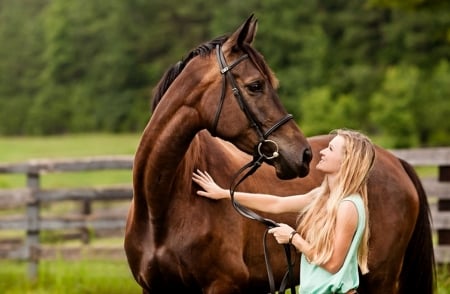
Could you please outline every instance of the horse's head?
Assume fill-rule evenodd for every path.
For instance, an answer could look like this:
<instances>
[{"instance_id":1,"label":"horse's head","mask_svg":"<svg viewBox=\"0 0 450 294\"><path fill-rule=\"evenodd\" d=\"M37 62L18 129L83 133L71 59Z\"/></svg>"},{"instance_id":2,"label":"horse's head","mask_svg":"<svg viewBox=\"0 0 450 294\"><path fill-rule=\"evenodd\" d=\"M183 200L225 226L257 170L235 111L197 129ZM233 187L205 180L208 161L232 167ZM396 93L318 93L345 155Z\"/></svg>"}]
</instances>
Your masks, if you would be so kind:
<instances>
[{"instance_id":1,"label":"horse's head","mask_svg":"<svg viewBox=\"0 0 450 294\"><path fill-rule=\"evenodd\" d=\"M290 179L298 176L303 177L308 174L312 153L309 145L305 137L282 105L276 91L278 81L266 63L262 55L252 47L258 23L251 15L232 35L220 37L202 45L190 52L186 58L167 71L156 88L153 103L154 111L161 100L165 100L179 113L184 110L193 120L199 129L208 129L211 134L231 142L244 152L261 156L265 162L274 166L280 179ZM183 106L177 104L174 100L168 101L162 98L169 96L183 96ZM185 120L184 125L189 121ZM166 105L164 109L170 107Z\"/></svg>"},{"instance_id":2,"label":"horse's head","mask_svg":"<svg viewBox=\"0 0 450 294\"><path fill-rule=\"evenodd\" d=\"M307 176L312 155L309 145L305 137L282 105L276 91L278 84L277 80L260 53L251 46L255 36L257 27L257 20L250 16L247 21L222 44L217 44L213 56L217 65L210 70L216 90L214 94L208 93L207 104L203 105L205 111L203 115L208 123L207 128L212 134L229 141L245 152L251 154L255 152L264 157L265 162L273 165L276 169L278 177L284 179Z\"/></svg>"}]
</instances>

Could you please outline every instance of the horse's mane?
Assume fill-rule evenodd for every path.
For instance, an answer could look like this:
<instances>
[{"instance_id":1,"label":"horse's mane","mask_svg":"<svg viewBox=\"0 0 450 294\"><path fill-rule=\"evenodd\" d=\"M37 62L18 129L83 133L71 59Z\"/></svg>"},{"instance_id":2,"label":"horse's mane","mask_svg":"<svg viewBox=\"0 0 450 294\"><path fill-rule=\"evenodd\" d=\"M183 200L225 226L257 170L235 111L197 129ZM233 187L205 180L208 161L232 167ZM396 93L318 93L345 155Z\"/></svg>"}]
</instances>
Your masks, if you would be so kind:
<instances>
[{"instance_id":1,"label":"horse's mane","mask_svg":"<svg viewBox=\"0 0 450 294\"><path fill-rule=\"evenodd\" d=\"M171 67L166 71L161 79L153 91L153 95L152 110L154 110L161 99L165 93L172 83L183 70L188 63L196 56L207 56L211 51L215 49L216 45L222 45L228 38L228 36L221 36L203 44L194 49L184 58Z\"/></svg>"},{"instance_id":2,"label":"horse's mane","mask_svg":"<svg viewBox=\"0 0 450 294\"><path fill-rule=\"evenodd\" d=\"M227 40L229 36L225 35L216 38L199 46L193 50L184 58L168 69L156 86L153 91L152 107L152 111L154 110L171 84L183 70L188 63L196 56L208 56L216 47L216 45L222 45ZM243 49L249 56L252 61L259 67L262 72L276 89L278 86L278 81L266 63L262 55L257 52L250 44L244 44Z\"/></svg>"}]
</instances>

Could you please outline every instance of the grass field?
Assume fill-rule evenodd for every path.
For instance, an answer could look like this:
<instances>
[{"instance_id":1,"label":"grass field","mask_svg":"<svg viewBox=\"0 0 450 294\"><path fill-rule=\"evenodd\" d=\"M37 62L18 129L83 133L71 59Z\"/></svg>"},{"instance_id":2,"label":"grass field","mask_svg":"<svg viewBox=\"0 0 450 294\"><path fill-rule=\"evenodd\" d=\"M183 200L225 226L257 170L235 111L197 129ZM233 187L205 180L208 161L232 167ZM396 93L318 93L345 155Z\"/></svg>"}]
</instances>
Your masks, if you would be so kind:
<instances>
[{"instance_id":1,"label":"grass field","mask_svg":"<svg viewBox=\"0 0 450 294\"><path fill-rule=\"evenodd\" d=\"M142 293L132 277L125 258L116 260L90 260L86 259L65 261L61 259L41 261L39 267L39 280L30 282L27 278L27 264L22 261L0 260L0 294L47 294L118 293ZM133 155L140 138L140 134L122 134L118 135L100 134L89 134L87 135L76 135L41 137L0 137L0 164L24 162L33 159L75 158L110 155ZM99 186L113 184L131 183L131 171L126 170L118 171L105 171L78 173L46 174L41 177L41 183L43 188L56 187ZM0 188L8 188L25 187L25 177L21 175L6 175L0 174ZM16 237L21 232L0 231L0 237ZM122 246L123 239L107 239L108 245ZM52 206L52 210L65 209L70 209L72 203ZM40 242L44 243L50 239L51 232L44 232ZM70 241L76 245L80 245L80 241Z\"/></svg>"},{"instance_id":2,"label":"grass field","mask_svg":"<svg viewBox=\"0 0 450 294\"><path fill-rule=\"evenodd\" d=\"M39 279L36 281L29 281L26 277L27 268L25 262L11 261L1 261L0 272L0 293L5 294L86 294L91 293L126 294L141 293L140 289L132 277L126 262L118 260L91 260L63 261L61 258L56 260L45 260L40 263L39 270Z\"/></svg>"},{"instance_id":3,"label":"grass field","mask_svg":"<svg viewBox=\"0 0 450 294\"><path fill-rule=\"evenodd\" d=\"M134 154L140 138L140 134L84 134L82 135L70 135L42 137L0 137L0 162L18 162L34 158L50 158L73 157L91 156L100 155L107 155Z\"/></svg>"},{"instance_id":4,"label":"grass field","mask_svg":"<svg viewBox=\"0 0 450 294\"><path fill-rule=\"evenodd\" d=\"M65 261L61 259L45 260L40 263L38 280L33 282L26 279L27 267L26 262L4 260L0 260L0 294L54 294L113 293L141 293L131 275L125 259L119 260L84 259L73 261ZM135 151L140 138L139 134L110 135L106 134L91 134L89 135L78 135L47 137L0 137L0 164L21 162L36 158L66 158L105 155L133 155ZM60 187L93 186L114 184L131 183L131 171L105 171L99 172L48 175L42 176L42 187ZM25 187L25 179L23 175L0 175L0 188ZM450 294L450 276L447 268L441 268L438 273L438 294ZM113 245L121 246L122 240L112 240ZM424 169L425 174L436 172L432 169ZM8 232L0 231L0 237L5 236Z\"/></svg>"},{"instance_id":5,"label":"grass field","mask_svg":"<svg viewBox=\"0 0 450 294\"><path fill-rule=\"evenodd\" d=\"M26 265L24 262L10 261L1 261L0 272L0 293L5 294L95 294L137 294L142 292L132 277L126 263L122 261L90 260L89 259L76 261L50 260L40 262L40 277L38 281L30 281L26 279ZM438 285L437 294L450 294L450 280L448 270L443 268L438 271Z\"/></svg>"},{"instance_id":6,"label":"grass field","mask_svg":"<svg viewBox=\"0 0 450 294\"><path fill-rule=\"evenodd\" d=\"M112 155L133 155L135 151L140 138L139 134L121 134L117 135L103 134L90 134L86 135L76 135L41 137L0 137L0 163L17 163L35 159L74 158L97 156ZM123 170L118 171L100 171L81 173L50 174L43 176L41 184L43 188L56 187L98 186L112 184L131 183L131 171ZM26 178L22 175L6 175L0 174L0 188L9 188L24 187Z\"/></svg>"}]
</instances>

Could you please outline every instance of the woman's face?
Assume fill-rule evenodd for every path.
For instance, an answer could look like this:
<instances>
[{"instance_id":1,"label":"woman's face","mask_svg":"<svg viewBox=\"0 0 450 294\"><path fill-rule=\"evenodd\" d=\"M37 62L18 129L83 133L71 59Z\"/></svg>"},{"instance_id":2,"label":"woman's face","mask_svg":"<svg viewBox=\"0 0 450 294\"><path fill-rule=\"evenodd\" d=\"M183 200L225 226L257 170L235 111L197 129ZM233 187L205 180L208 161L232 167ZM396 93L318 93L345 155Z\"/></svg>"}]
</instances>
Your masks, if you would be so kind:
<instances>
[{"instance_id":1,"label":"woman's face","mask_svg":"<svg viewBox=\"0 0 450 294\"><path fill-rule=\"evenodd\" d=\"M344 146L345 142L344 138L338 135L333 138L330 142L327 148L320 151L321 158L316 167L319 170L325 173L329 174L333 174L337 173L340 169L343 160L344 154Z\"/></svg>"}]
</instances>

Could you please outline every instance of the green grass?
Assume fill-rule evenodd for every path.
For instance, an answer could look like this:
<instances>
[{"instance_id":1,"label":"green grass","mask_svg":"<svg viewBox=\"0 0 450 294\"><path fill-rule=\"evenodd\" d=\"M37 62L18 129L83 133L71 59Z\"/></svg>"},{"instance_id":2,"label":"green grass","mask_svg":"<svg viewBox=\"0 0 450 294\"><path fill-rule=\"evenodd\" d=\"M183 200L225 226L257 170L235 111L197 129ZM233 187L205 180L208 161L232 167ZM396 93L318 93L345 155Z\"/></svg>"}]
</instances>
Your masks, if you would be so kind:
<instances>
[{"instance_id":1,"label":"green grass","mask_svg":"<svg viewBox=\"0 0 450 294\"><path fill-rule=\"evenodd\" d=\"M66 261L60 260L44 260L39 263L39 279L35 282L27 280L27 263L20 261L0 260L0 293L46 293L141 293L130 272L126 260L88 260ZM89 134L85 135L76 135L41 137L0 137L0 164L25 162L31 159L50 159L75 158L110 155L133 155L135 151L140 138L139 134ZM120 170L116 171L99 171L72 173L45 174L41 176L41 186L45 188L62 188L100 186L115 184L131 184L131 170ZM0 173L0 188L11 188L26 187L26 177L20 174L9 175ZM69 211L80 205L67 202L53 205L50 210L44 210L42 214ZM2 238L22 236L24 232L16 231L0 231ZM52 232L45 232L50 236L46 236L44 232L40 239L45 243L51 243ZM119 247L123 241L121 237L120 240L108 240L110 246L112 242ZM23 213L23 211L17 210L3 213Z\"/></svg>"},{"instance_id":2,"label":"green grass","mask_svg":"<svg viewBox=\"0 0 450 294\"><path fill-rule=\"evenodd\" d=\"M103 293L114 294L141 293L140 288L133 278L126 262L119 260L115 261L95 260L91 260L63 261L61 258L56 260L45 260L40 262L39 269L39 279L36 281L29 281L26 276L27 272L27 263L19 261L1 261L0 272L0 293L5 294L68 294Z\"/></svg>"},{"instance_id":3,"label":"green grass","mask_svg":"<svg viewBox=\"0 0 450 294\"><path fill-rule=\"evenodd\" d=\"M0 272L0 292L4 294L83 294L92 293L125 294L142 293L139 287L132 277L126 262L118 260L119 261L92 260L64 261L59 259L57 260L51 260L41 261L39 269L40 277L38 281L30 281L26 279L27 266L25 262L17 261L1 261ZM438 275L438 285L437 294L450 294L450 278L447 268L440 268Z\"/></svg>"},{"instance_id":4,"label":"green grass","mask_svg":"<svg viewBox=\"0 0 450 294\"><path fill-rule=\"evenodd\" d=\"M42 260L39 265L39 279L35 281L27 280L27 263L22 261L6 260L0 260L0 293L22 294L83 293L141 293L140 289L132 277L126 260L91 260L85 259L73 261L55 260ZM0 163L4 164L25 162L31 159L52 159L75 158L110 155L133 155L135 151L140 138L140 134L86 134L82 135L52 136L48 137L0 137ZM116 171L100 171L47 174L41 175L41 187L46 188L65 188L99 186L117 184L131 184L131 170L118 170ZM0 189L26 187L26 177L20 174L9 175L0 173ZM42 214L53 213L64 213L78 208L79 204L66 202L52 205L50 208L42 210ZM56 232L42 232L41 242L48 244L62 241L57 238ZM0 234L1 238L22 237L24 233L20 231L8 231L2 230ZM121 246L123 238L109 239L106 245ZM16 209L11 211L1 211L1 214L24 214L23 210ZM75 243L79 246L80 240L65 242L66 245ZM96 244L103 239L95 240Z\"/></svg>"},{"instance_id":5,"label":"green grass","mask_svg":"<svg viewBox=\"0 0 450 294\"><path fill-rule=\"evenodd\" d=\"M140 138L140 134L78 134L76 135L50 136L46 137L0 137L0 162L5 163L25 161L32 158L53 158L78 157L104 155L109 155L134 154Z\"/></svg>"},{"instance_id":6,"label":"green grass","mask_svg":"<svg viewBox=\"0 0 450 294\"><path fill-rule=\"evenodd\" d=\"M439 267L437 272L438 274L437 281L438 286L437 293L440 294L450 294L450 278L449 267L450 266L447 265Z\"/></svg>"},{"instance_id":7,"label":"green grass","mask_svg":"<svg viewBox=\"0 0 450 294\"><path fill-rule=\"evenodd\" d=\"M31 159L49 159L76 158L96 156L115 155L133 155L140 139L140 134L87 134L83 135L73 135L42 137L0 137L0 164L25 162ZM97 171L74 173L67 173L47 174L41 177L41 186L45 188L63 187L61 188L101 186L104 185L116 184L131 183L131 170L123 170L109 171ZM0 189L25 187L26 183L26 179L24 175L20 174L0 174Z\"/></svg>"}]
</instances>

